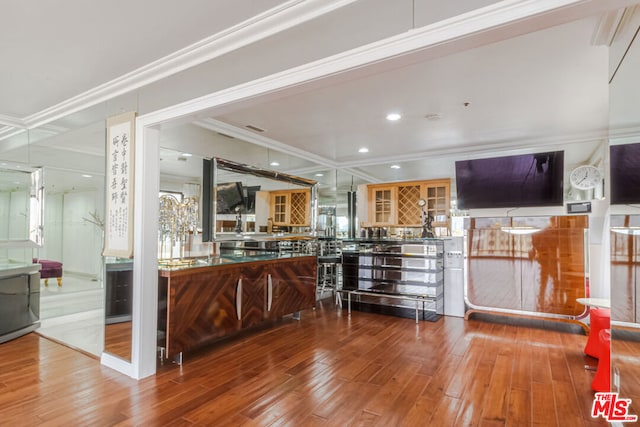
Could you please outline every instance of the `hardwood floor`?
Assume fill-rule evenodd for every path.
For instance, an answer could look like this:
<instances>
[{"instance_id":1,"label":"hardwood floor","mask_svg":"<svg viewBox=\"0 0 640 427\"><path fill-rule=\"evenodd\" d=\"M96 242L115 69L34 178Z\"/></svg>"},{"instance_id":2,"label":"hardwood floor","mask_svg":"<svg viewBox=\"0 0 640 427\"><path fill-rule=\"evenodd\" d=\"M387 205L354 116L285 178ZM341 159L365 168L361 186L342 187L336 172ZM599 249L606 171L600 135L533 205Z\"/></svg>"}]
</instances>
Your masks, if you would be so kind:
<instances>
[{"instance_id":1,"label":"hardwood floor","mask_svg":"<svg viewBox=\"0 0 640 427\"><path fill-rule=\"evenodd\" d=\"M351 317L324 301L316 310L304 311L300 321L286 319L280 325L218 344L198 353L185 356L184 365L160 365L157 375L138 382L102 366L94 359L32 334L0 346L0 425L109 425L321 426L476 426L586 426L607 425L602 419L594 420L589 416L593 397L590 386L594 372L583 369L588 358L581 353L587 337L581 334L482 321L445 317L438 321L415 324L414 320L354 311Z\"/></svg>"},{"instance_id":2,"label":"hardwood floor","mask_svg":"<svg viewBox=\"0 0 640 427\"><path fill-rule=\"evenodd\" d=\"M128 361L131 361L132 326L132 321L126 321L117 323L105 324L104 328L105 332L104 343L104 351Z\"/></svg>"}]
</instances>

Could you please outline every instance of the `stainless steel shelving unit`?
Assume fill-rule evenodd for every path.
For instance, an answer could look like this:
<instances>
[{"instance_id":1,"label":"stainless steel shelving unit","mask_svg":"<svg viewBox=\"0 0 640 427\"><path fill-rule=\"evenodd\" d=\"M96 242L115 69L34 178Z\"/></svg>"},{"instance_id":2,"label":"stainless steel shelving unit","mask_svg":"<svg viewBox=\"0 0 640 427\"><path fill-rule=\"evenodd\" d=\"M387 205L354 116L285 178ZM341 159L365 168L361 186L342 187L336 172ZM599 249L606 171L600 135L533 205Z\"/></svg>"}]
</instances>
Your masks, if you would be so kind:
<instances>
[{"instance_id":1,"label":"stainless steel shelving unit","mask_svg":"<svg viewBox=\"0 0 640 427\"><path fill-rule=\"evenodd\" d=\"M369 241L357 242L350 250L346 250L344 283L342 293L346 294L350 305L354 296L356 303L379 308L381 312L393 312L393 309L415 310L417 321L420 310L425 318L425 313L440 315L444 314L444 243L440 238L408 241Z\"/></svg>"}]
</instances>

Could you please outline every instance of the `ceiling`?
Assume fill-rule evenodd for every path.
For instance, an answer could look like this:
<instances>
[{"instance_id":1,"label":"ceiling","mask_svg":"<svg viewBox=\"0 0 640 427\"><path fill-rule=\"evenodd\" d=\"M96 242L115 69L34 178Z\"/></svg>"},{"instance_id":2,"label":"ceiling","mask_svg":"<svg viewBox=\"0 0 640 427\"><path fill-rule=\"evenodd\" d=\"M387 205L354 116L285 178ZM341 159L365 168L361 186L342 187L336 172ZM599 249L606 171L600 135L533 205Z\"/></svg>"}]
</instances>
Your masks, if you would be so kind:
<instances>
[{"instance_id":1,"label":"ceiling","mask_svg":"<svg viewBox=\"0 0 640 427\"><path fill-rule=\"evenodd\" d=\"M44 2L36 0L26 0L18 2L5 2L2 6L2 25L0 43L4 63L0 70L0 114L18 119L26 118L142 67L285 2L281 0L239 1L229 0L191 0L180 4L170 0L155 0L151 3L142 1L112 0L105 2L88 2L81 0L52 0Z\"/></svg>"},{"instance_id":2,"label":"ceiling","mask_svg":"<svg viewBox=\"0 0 640 427\"><path fill-rule=\"evenodd\" d=\"M478 150L489 145L509 150L563 143L569 137L578 136L584 143L602 139L608 128L608 51L606 46L595 46L590 42L599 19L589 18L424 62L266 102L254 101L252 106L214 117L218 121L241 128L250 125L266 130L259 134L315 155L332 164L372 171L372 166L381 164L388 168L395 163L431 158L436 154L453 154L464 158L469 151L477 155ZM394 123L385 119L388 112L399 112L403 117ZM586 161L592 153L588 147L577 161ZM370 151L363 155L357 151L364 146Z\"/></svg>"},{"instance_id":3,"label":"ceiling","mask_svg":"<svg viewBox=\"0 0 640 427\"><path fill-rule=\"evenodd\" d=\"M632 3L621 1L593 8L588 1L567 2L579 5L533 24L522 22L517 31L492 32L491 38L471 37L452 51L436 50L430 56L403 61L389 60L383 68L363 67L297 86L295 90L273 91L163 128L163 146L204 156L215 155L320 180L332 186L356 183L451 176L455 159L534 150L566 149L569 166L592 161L608 131L608 47L593 42L605 8ZM152 3L116 1L90 6L81 0L25 1L3 5L3 24L0 33L4 67L0 67L0 159L55 165L63 171L103 173L104 116L133 109L142 114L206 94L356 49L477 9L523 5L525 1L472 0L459 5L433 0L401 0L391 5L383 0L293 0L217 1L193 0L186 4L163 0ZM198 168L181 161L165 161L167 174L198 174ZM387 112L400 112L403 118L393 123L384 119ZM263 132L247 129L247 125L263 128ZM360 147L368 147L369 153L357 153ZM275 159L281 166L268 166ZM332 178L317 178L318 172Z\"/></svg>"}]
</instances>

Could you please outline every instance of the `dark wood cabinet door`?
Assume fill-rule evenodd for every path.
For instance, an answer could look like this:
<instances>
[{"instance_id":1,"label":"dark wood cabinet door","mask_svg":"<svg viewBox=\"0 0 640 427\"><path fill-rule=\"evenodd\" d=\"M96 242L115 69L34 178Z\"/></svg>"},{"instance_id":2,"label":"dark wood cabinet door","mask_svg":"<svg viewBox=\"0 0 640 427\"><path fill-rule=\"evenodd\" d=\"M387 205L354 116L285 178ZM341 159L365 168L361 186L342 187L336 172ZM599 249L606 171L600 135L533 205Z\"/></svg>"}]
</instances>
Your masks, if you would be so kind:
<instances>
[{"instance_id":1,"label":"dark wood cabinet door","mask_svg":"<svg viewBox=\"0 0 640 427\"><path fill-rule=\"evenodd\" d=\"M301 258L287 259L271 265L267 271L267 308L268 317L273 319L305 309L315 307L316 276L317 262L315 257L305 257Z\"/></svg>"},{"instance_id":2,"label":"dark wood cabinet door","mask_svg":"<svg viewBox=\"0 0 640 427\"><path fill-rule=\"evenodd\" d=\"M242 270L242 293L241 316L241 328L247 328L259 324L264 321L266 315L265 311L266 307L266 277L264 265L255 265L247 264Z\"/></svg>"},{"instance_id":3,"label":"dark wood cabinet door","mask_svg":"<svg viewBox=\"0 0 640 427\"><path fill-rule=\"evenodd\" d=\"M239 269L235 268L217 269L205 273L186 275L171 278L169 283L167 303L167 358L181 352L196 348L216 339L232 333L240 329L241 325L236 312L236 295L238 281L241 277Z\"/></svg>"}]
</instances>

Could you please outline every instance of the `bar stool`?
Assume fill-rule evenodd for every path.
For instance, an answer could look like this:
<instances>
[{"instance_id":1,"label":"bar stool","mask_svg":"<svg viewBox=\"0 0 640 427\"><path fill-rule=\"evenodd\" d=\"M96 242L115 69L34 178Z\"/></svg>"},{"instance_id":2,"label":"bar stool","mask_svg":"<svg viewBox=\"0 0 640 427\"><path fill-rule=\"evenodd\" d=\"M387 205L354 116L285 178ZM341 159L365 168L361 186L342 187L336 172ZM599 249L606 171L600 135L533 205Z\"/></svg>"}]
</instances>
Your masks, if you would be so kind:
<instances>
[{"instance_id":1,"label":"bar stool","mask_svg":"<svg viewBox=\"0 0 640 427\"><path fill-rule=\"evenodd\" d=\"M610 349L611 333L610 329L604 329L599 332L598 336L600 345L599 344L600 352L597 370L591 385L592 389L597 392L610 392L610 381L611 377L610 368Z\"/></svg>"},{"instance_id":2,"label":"bar stool","mask_svg":"<svg viewBox=\"0 0 640 427\"><path fill-rule=\"evenodd\" d=\"M328 241L319 241L318 260L318 278L317 289L318 297L322 298L325 289L330 289L334 294L338 287L338 269L342 262L342 257L340 243L334 240Z\"/></svg>"},{"instance_id":3,"label":"bar stool","mask_svg":"<svg viewBox=\"0 0 640 427\"><path fill-rule=\"evenodd\" d=\"M590 311L590 330L587 342L584 349L584 353L595 358L599 358L602 351L602 344L599 335L602 330L608 330L610 327L610 309L600 308L592 308Z\"/></svg>"}]
</instances>

